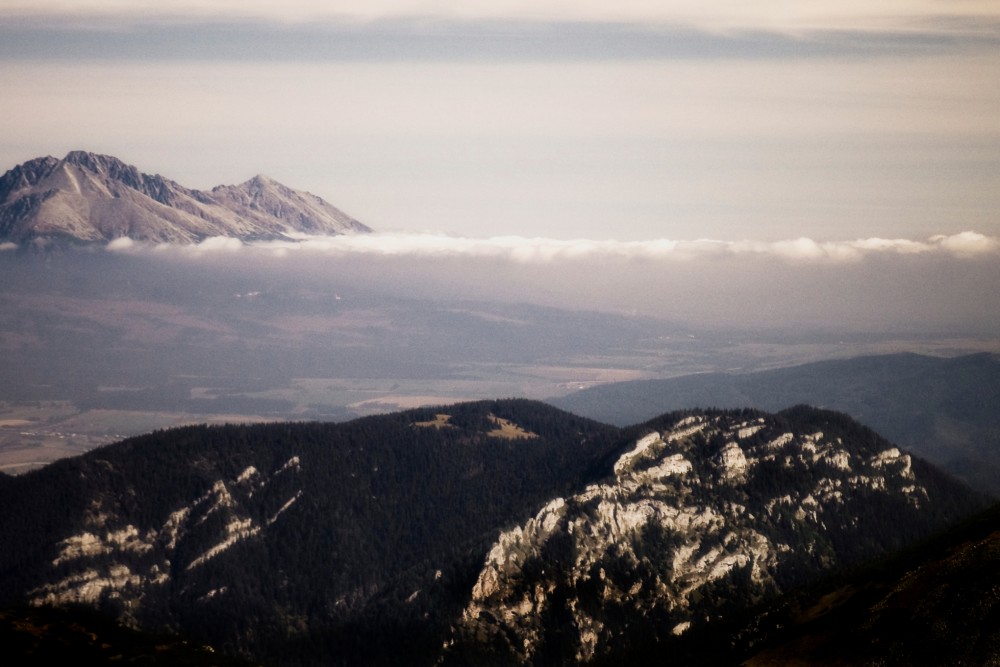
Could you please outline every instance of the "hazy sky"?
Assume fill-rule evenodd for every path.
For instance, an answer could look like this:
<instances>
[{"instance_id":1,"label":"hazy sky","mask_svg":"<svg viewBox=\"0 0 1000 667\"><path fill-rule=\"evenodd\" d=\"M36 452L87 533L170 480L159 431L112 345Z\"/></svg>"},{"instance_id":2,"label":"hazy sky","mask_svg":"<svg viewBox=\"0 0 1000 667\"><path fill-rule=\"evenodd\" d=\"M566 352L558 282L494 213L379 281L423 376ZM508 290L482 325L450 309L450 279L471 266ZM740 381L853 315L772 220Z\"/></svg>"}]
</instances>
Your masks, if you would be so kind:
<instances>
[{"instance_id":1,"label":"hazy sky","mask_svg":"<svg viewBox=\"0 0 1000 667\"><path fill-rule=\"evenodd\" d=\"M927 244L929 237L974 231L994 239L1000 233L1000 2L913 0L818 2L624 2L496 0L472 3L390 0L372 2L268 1L5 0L0 7L0 172L32 157L81 149L109 154L194 188L240 182L259 172L322 196L379 231L436 231L474 239L501 235L628 242L654 239L770 242L807 237L822 243L886 237Z\"/></svg>"},{"instance_id":2,"label":"hazy sky","mask_svg":"<svg viewBox=\"0 0 1000 667\"><path fill-rule=\"evenodd\" d=\"M318 194L380 232L374 236L246 246L220 239L162 253L121 241L110 250L232 265L291 266L337 281L346 276L420 296L525 300L563 306L641 313L705 324L969 333L995 338L1000 326L1000 7L996 0L675 1L509 0L457 3L440 0L288 1L1 0L0 9L0 171L31 158L82 149L108 154L195 188L241 182L258 173Z\"/></svg>"}]
</instances>

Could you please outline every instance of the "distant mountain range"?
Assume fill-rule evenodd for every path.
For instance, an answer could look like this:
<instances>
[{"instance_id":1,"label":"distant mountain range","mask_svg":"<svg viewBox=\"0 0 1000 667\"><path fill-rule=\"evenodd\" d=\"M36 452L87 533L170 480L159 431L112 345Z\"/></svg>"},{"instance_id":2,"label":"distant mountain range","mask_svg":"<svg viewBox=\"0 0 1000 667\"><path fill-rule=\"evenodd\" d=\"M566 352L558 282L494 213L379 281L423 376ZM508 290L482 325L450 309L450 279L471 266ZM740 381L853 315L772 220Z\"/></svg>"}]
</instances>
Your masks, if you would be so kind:
<instances>
[{"instance_id":1,"label":"distant mountain range","mask_svg":"<svg viewBox=\"0 0 1000 667\"><path fill-rule=\"evenodd\" d=\"M81 243L108 242L122 237L145 242L194 243L210 237L225 236L246 241L287 238L296 234L327 235L370 232L369 228L313 194L294 190L261 175L239 185L220 185L209 191L192 190L162 176L146 174L114 157L74 150L61 159L45 156L18 165L0 177L0 241L22 245L61 242Z\"/></svg>"},{"instance_id":2,"label":"distant mountain range","mask_svg":"<svg viewBox=\"0 0 1000 667\"><path fill-rule=\"evenodd\" d=\"M309 423L187 428L134 438L13 478L0 475L0 605L86 605L147 631L179 631L193 642L274 665L494 665L652 664L670 657L671 664L704 664L702 650L732 649L730 643L704 637L815 578L904 546L984 506L982 498L843 415L802 406L776 415L748 410L675 412L627 429L615 429L533 401L506 399L407 411L336 424Z\"/></svg>"},{"instance_id":3,"label":"distant mountain range","mask_svg":"<svg viewBox=\"0 0 1000 667\"><path fill-rule=\"evenodd\" d=\"M721 408L750 407L773 411L803 403L844 412L984 492L1000 497L1000 372L1000 356L984 353L947 358L905 353L824 361L752 373L705 373L666 379L632 381L601 385L549 400L556 406L606 423L625 425L640 422L667 411L710 406Z\"/></svg>"}]
</instances>

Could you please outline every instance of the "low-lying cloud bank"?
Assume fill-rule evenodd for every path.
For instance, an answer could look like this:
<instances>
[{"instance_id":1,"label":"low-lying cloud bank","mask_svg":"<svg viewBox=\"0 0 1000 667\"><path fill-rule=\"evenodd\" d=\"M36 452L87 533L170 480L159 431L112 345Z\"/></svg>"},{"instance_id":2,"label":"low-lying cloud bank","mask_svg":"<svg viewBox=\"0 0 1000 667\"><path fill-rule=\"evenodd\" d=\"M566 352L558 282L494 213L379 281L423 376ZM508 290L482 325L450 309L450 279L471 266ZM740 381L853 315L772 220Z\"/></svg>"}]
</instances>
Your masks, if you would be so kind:
<instances>
[{"instance_id":1,"label":"low-lying cloud bank","mask_svg":"<svg viewBox=\"0 0 1000 667\"><path fill-rule=\"evenodd\" d=\"M572 309L652 316L674 322L734 329L767 329L921 333L932 332L993 337L1000 326L1000 239L971 231L919 240L871 238L826 242L805 238L780 241L657 240L637 242L501 237L477 239L434 234L378 234L301 239L297 241L244 244L234 239L209 239L195 246L145 245L123 239L109 244L110 255L147 266L154 258L156 266L205 276L211 282L217 274L239 282L241 290L268 290L285 281L318 294L345 294L345 304L376 294L418 299L517 302Z\"/></svg>"},{"instance_id":2,"label":"low-lying cloud bank","mask_svg":"<svg viewBox=\"0 0 1000 667\"><path fill-rule=\"evenodd\" d=\"M509 236L477 239L435 234L368 234L245 244L236 239L213 238L196 245L144 245L123 238L109 244L109 255L146 265L155 258L157 265L180 271L239 279L242 290L266 290L285 278L316 293L378 294L445 301L458 300L518 302L557 307L652 316L677 322L736 328L806 328L845 331L942 331L993 336L1000 324L1000 239L970 231L920 240L871 238L826 242L805 238L780 241L654 240L644 242L546 239Z\"/></svg>"},{"instance_id":3,"label":"low-lying cloud bank","mask_svg":"<svg viewBox=\"0 0 1000 667\"><path fill-rule=\"evenodd\" d=\"M622 259L688 261L747 257L768 258L793 263L814 263L831 264L856 262L870 256L889 255L918 255L980 258L1000 256L1000 239L971 231L949 235L937 235L925 240L870 238L845 241L820 241L804 238L768 242L751 240L727 241L704 239L690 241L663 239L644 241L589 240L583 239L566 240L504 236L485 238L467 238L438 234L373 234L315 237L303 236L294 241L269 241L246 244L237 239L220 237L207 239L195 245L178 246L167 244L150 245L123 238L110 242L107 247L111 252L132 253L181 253L192 256L239 253L248 251L279 256L313 253L325 255L370 255L383 257L468 258L488 258L523 263L547 263L558 260Z\"/></svg>"}]
</instances>

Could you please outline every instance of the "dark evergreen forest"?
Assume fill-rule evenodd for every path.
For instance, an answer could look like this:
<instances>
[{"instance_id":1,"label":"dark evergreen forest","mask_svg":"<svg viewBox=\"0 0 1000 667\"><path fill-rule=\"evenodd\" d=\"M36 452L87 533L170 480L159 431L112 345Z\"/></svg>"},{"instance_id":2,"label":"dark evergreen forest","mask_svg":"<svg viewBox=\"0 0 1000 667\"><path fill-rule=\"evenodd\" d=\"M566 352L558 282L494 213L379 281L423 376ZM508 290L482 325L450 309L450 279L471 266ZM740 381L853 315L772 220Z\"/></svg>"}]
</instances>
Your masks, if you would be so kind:
<instances>
[{"instance_id":1,"label":"dark evergreen forest","mask_svg":"<svg viewBox=\"0 0 1000 667\"><path fill-rule=\"evenodd\" d=\"M356 664L395 663L402 654L420 664L437 650L448 619L457 612L499 527L523 520L548 499L603 475L622 439L618 430L531 401L507 400L397 413L339 424L311 423L186 427L130 439L0 483L0 594L8 604L44 579L41 565L55 558L52 545L67 534L87 531L84 509L100 494L103 509L115 513L119 522L144 528L162 525L173 511L208 492L217 480L232 480L250 465L271 472L296 455L302 468L297 475L276 477L284 492L269 487L268 499L250 508L261 518L274 514L274 504L302 489L301 499L268 529L267 539L241 541L199 570L173 572L170 594L144 606L138 618L146 628L176 629L230 653L259 655L270 664ZM536 437L513 438L488 435L497 428L494 419L508 419ZM228 589L218 602L197 603L190 592L222 588ZM120 601L109 597L104 607L118 614ZM207 544L179 544L192 555ZM448 412L448 422L433 425L441 412Z\"/></svg>"},{"instance_id":2,"label":"dark evergreen forest","mask_svg":"<svg viewBox=\"0 0 1000 667\"><path fill-rule=\"evenodd\" d=\"M150 631L180 633L192 641L270 665L432 665L464 604L497 533L525 521L550 499L579 491L587 484L608 478L615 459L643 433L674 424L688 413L667 414L641 426L618 429L532 401L509 399L403 412L340 423L287 423L244 426L198 426L157 432L123 441L18 477L0 477L0 605L15 605L55 578L74 575L71 564L57 563L66 536L132 526L143 536L160 529L197 498L217 497L220 479L229 491L226 511L207 511L175 545L161 536L145 551L91 554L86 566L101 572L124 562L134 573L156 561L169 569L167 581L136 598L105 592L96 606L102 611ZM868 557L888 544L900 545L982 505L982 499L924 464L914 464L933 501L919 520L903 526L897 519L899 501L873 496L858 520L862 530L831 538L847 560ZM891 445L847 416L800 406L773 417L779 427L798 432L824 430L851 442L861 453L878 451ZM810 479L791 478L777 467L753 478L753 485L731 491L736 499L811 485ZM239 540L198 567L191 565L224 536L234 516L260 529L254 536ZM635 637L621 646L622 655L643 655L658 643L655 627ZM736 610L744 604L737 581L718 591ZM648 550L670 549L670 535L648 535ZM807 567L787 574L788 585L815 575L818 570ZM764 414L753 411L732 411L743 419ZM698 446L708 451L720 445L707 440ZM704 489L705 502L720 489ZM800 529L789 519L789 535Z\"/></svg>"}]
</instances>

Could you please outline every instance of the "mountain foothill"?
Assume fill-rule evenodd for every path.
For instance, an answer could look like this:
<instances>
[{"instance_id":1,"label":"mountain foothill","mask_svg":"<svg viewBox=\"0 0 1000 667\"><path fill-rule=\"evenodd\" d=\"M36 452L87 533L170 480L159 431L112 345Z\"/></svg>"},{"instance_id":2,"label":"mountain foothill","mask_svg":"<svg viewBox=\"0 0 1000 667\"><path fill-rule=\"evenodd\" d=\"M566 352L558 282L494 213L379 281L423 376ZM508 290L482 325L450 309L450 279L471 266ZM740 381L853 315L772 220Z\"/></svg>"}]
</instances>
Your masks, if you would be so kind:
<instances>
[{"instance_id":1,"label":"mountain foothill","mask_svg":"<svg viewBox=\"0 0 1000 667\"><path fill-rule=\"evenodd\" d=\"M0 477L0 604L92 608L128 626L151 632L173 632L226 654L274 665L437 664L626 664L688 654L695 665L706 650L732 661L771 637L736 633L722 642L717 632L767 616L766 606L831 575L910 545L985 507L986 499L844 415L803 406L776 413L745 410L683 411L625 428L607 426L534 401L506 399L400 412L339 423L298 423L188 427L131 438L17 477Z\"/></svg>"}]
</instances>

